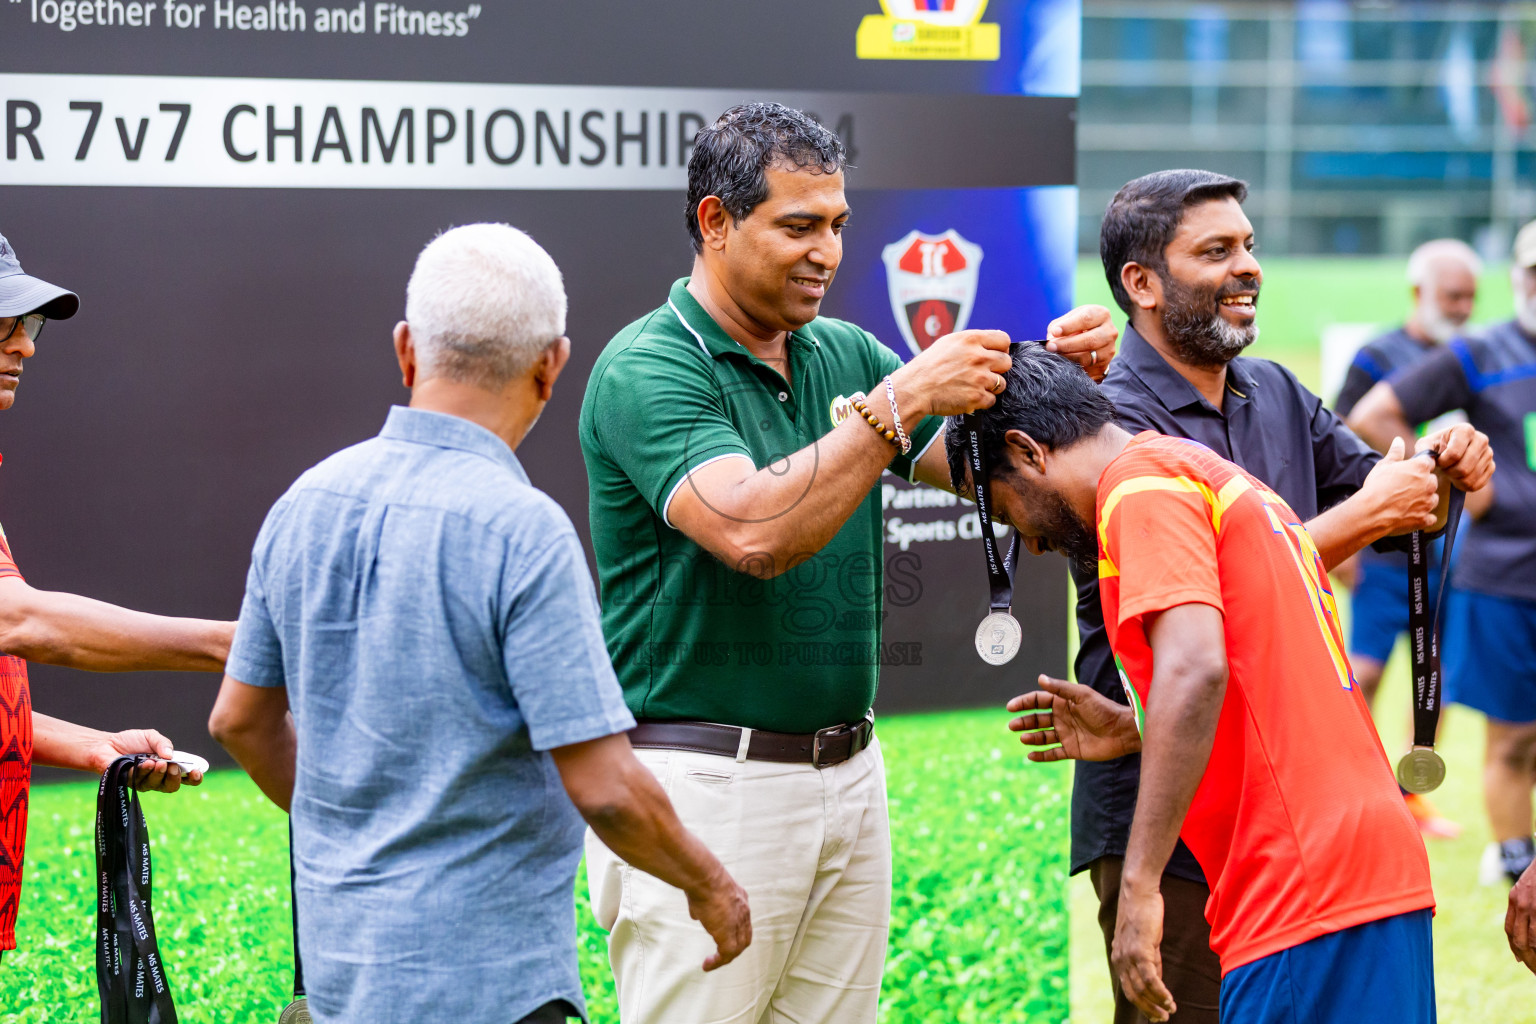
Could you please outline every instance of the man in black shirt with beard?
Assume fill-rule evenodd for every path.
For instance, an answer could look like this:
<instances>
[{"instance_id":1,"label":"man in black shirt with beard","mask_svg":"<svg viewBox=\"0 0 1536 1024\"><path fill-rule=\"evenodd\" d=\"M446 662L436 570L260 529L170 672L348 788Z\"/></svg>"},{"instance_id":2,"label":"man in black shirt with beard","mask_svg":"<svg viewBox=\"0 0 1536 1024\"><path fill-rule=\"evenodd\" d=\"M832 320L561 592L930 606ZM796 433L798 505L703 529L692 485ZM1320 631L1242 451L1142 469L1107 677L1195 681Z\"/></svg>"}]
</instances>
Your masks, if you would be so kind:
<instances>
[{"instance_id":1,"label":"man in black shirt with beard","mask_svg":"<svg viewBox=\"0 0 1536 1024\"><path fill-rule=\"evenodd\" d=\"M1253 230L1241 207L1248 188L1239 180L1201 170L1171 170L1136 178L1121 189L1108 207L1101 228L1101 255L1111 290L1130 318L1119 354L1103 380L1122 426L1132 432L1153 430L1198 441L1268 484L1302 517L1328 568L1383 537L1431 525L1437 485L1429 458L1407 458L1400 443L1384 459L1358 438L1282 365L1239 355L1257 336L1256 309L1263 273L1253 254ZM1138 791L1139 754L1104 762L1078 762L1072 804L1072 872L1090 871L1101 905L1099 920L1108 950L1114 936L1125 850ZM1181 841L1160 881L1164 910L1161 950L1163 978L1178 1007L1171 1020L1185 1024L1217 1021L1220 974L1203 911L1210 893L1198 864ZM1081 683L1122 703L1126 702L1103 625L1095 575L1075 570L1081 644L1074 668ZM1014 699L1009 710L1041 712L1012 723L1027 746L1052 745L1073 726L1071 717L1088 693L1083 687L1042 678L1043 690ZM1464 424L1419 442L1440 448L1439 464L1461 487L1476 488L1491 471L1486 438ZM1117 987L1115 1024L1146 1020ZM1030 753L1034 760L1055 760L1075 755L1057 747Z\"/></svg>"}]
</instances>

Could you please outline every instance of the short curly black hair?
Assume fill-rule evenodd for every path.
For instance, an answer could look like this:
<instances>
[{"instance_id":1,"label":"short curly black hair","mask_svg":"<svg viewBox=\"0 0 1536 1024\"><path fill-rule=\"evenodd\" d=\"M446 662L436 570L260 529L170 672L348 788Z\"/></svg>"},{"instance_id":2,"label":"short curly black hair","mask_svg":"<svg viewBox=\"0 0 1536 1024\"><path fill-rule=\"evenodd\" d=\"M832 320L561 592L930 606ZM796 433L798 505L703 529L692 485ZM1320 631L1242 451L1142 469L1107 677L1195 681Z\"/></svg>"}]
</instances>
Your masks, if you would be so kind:
<instances>
[{"instance_id":1,"label":"short curly black hair","mask_svg":"<svg viewBox=\"0 0 1536 1024\"><path fill-rule=\"evenodd\" d=\"M707 196L715 195L737 225L768 196L766 169L774 163L831 174L846 169L846 153L839 137L806 114L777 103L753 103L732 107L696 134L688 165L688 186L685 217L694 252L702 252L703 240L697 217L698 204Z\"/></svg>"}]
</instances>

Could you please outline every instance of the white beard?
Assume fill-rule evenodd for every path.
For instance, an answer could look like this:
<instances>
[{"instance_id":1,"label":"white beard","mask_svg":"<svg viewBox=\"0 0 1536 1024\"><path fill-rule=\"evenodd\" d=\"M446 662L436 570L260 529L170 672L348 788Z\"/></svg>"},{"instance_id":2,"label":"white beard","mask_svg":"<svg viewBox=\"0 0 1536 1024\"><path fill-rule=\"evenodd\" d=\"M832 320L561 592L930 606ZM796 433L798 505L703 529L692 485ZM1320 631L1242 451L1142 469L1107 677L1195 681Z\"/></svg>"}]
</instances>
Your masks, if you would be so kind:
<instances>
[{"instance_id":1,"label":"white beard","mask_svg":"<svg viewBox=\"0 0 1536 1024\"><path fill-rule=\"evenodd\" d=\"M1457 321L1445 315L1433 300L1429 299L1420 303L1416 313L1417 324L1421 331L1436 343L1443 344L1448 342L1460 332L1464 322Z\"/></svg>"}]
</instances>

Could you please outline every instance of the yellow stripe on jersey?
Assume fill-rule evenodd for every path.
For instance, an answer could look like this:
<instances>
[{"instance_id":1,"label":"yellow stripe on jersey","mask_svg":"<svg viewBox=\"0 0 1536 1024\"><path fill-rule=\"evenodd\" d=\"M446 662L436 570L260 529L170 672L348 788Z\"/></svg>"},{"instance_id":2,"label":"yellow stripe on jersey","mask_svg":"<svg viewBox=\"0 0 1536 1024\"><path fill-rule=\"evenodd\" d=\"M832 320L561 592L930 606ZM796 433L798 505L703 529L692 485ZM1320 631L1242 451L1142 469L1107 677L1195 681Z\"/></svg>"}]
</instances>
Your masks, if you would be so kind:
<instances>
[{"instance_id":1,"label":"yellow stripe on jersey","mask_svg":"<svg viewBox=\"0 0 1536 1024\"><path fill-rule=\"evenodd\" d=\"M1099 531L1101 546L1106 546L1108 520L1121 500L1129 495L1151 491L1170 491L1200 494L1207 504L1214 530L1219 533L1221 526L1221 518L1240 497L1253 488L1245 476L1236 475L1223 486L1218 494L1209 485L1186 476L1148 476L1127 479L1117 485L1106 498L1100 518ZM1117 569L1108 575L1119 575ZM1101 577L1106 575L1101 569Z\"/></svg>"},{"instance_id":2,"label":"yellow stripe on jersey","mask_svg":"<svg viewBox=\"0 0 1536 1024\"><path fill-rule=\"evenodd\" d=\"M1100 516L1098 530L1101 547L1107 550L1107 524L1115 509L1122 499L1130 495L1152 491L1168 491L1200 494L1211 508L1215 508L1216 496L1208 485L1185 476L1155 476L1149 475L1128 479L1115 486L1105 500Z\"/></svg>"},{"instance_id":3,"label":"yellow stripe on jersey","mask_svg":"<svg viewBox=\"0 0 1536 1024\"><path fill-rule=\"evenodd\" d=\"M1338 622L1336 602L1318 578L1316 568L1322 561L1304 525L1292 525L1283 522L1270 504L1265 502L1264 507L1274 531L1290 556L1308 593L1315 620L1343 688L1352 689L1351 669L1339 639L1331 625Z\"/></svg>"}]
</instances>

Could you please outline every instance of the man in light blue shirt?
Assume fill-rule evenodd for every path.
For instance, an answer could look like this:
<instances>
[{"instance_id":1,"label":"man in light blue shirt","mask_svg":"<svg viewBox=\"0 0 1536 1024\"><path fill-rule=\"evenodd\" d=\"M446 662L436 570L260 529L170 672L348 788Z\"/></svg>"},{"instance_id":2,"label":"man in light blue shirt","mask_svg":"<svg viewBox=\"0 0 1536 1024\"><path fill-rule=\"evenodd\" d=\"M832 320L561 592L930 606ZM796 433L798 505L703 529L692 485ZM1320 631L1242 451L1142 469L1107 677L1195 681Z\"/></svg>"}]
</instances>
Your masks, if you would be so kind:
<instances>
[{"instance_id":1,"label":"man in light blue shirt","mask_svg":"<svg viewBox=\"0 0 1536 1024\"><path fill-rule=\"evenodd\" d=\"M545 1022L585 1013L577 967L573 887L585 820L632 865L670 882L718 944L703 970L726 964L751 940L746 897L712 854L681 826L660 786L633 756L626 733L633 725L606 654L591 580L574 529L560 507L529 483L513 451L537 419L569 354L563 285L552 259L527 236L505 225L472 225L442 234L421 253L407 290L407 319L395 328L395 348L412 405L391 410L380 436L338 453L305 473L273 507L257 538L236 640L210 729L274 801L292 812L300 937L310 1006L316 1021L356 1024L391 1021Z\"/></svg>"}]
</instances>

